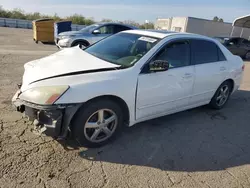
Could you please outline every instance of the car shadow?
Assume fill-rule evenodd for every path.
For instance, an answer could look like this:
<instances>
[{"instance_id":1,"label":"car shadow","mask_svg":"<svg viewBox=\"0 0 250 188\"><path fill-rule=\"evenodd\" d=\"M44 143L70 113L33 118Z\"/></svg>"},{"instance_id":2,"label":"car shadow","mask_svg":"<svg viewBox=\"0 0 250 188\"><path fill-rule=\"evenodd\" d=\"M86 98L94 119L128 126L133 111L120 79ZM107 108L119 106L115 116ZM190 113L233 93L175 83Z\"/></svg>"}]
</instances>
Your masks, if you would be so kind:
<instances>
[{"instance_id":1,"label":"car shadow","mask_svg":"<svg viewBox=\"0 0 250 188\"><path fill-rule=\"evenodd\" d=\"M159 118L138 124L130 128L125 128L122 134L113 142L101 148L91 149L81 148L79 154L82 158L93 161L100 161L119 164L145 166L163 170L180 171L212 171L221 170L232 167L250 164L250 116L249 112L250 106L250 91L245 91L241 90L236 92L223 110L212 110L205 106L175 114Z\"/></svg>"},{"instance_id":2,"label":"car shadow","mask_svg":"<svg viewBox=\"0 0 250 188\"><path fill-rule=\"evenodd\" d=\"M40 42L44 45L50 45L55 46L56 45L55 42Z\"/></svg>"}]
</instances>

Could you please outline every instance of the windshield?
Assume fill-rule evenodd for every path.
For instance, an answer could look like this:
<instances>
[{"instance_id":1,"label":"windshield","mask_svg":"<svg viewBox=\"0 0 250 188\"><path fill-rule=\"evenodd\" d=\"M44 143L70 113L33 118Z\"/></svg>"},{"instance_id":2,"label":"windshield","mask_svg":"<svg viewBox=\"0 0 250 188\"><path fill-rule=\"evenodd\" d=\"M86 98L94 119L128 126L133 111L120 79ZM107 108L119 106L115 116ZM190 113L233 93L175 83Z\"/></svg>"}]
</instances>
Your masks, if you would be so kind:
<instances>
[{"instance_id":1,"label":"windshield","mask_svg":"<svg viewBox=\"0 0 250 188\"><path fill-rule=\"evenodd\" d=\"M86 32L90 32L99 26L100 25L95 24L93 25L91 25L84 28L79 31Z\"/></svg>"},{"instance_id":2,"label":"windshield","mask_svg":"<svg viewBox=\"0 0 250 188\"><path fill-rule=\"evenodd\" d=\"M127 67L133 66L136 62L148 52L159 40L159 39L151 37L141 35L125 33L120 33L115 35L114 35L103 40L93 45L86 49L84 50L87 52L93 55L94 56L109 62Z\"/></svg>"}]
</instances>

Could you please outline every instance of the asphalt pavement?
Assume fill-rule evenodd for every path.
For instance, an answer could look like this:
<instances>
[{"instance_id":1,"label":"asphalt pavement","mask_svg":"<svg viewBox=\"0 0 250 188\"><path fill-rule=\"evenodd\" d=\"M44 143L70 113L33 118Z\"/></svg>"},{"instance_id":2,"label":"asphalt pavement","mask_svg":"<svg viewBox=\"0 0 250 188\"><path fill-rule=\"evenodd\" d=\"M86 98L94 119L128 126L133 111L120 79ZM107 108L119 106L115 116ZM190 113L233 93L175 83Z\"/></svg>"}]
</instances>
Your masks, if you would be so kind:
<instances>
[{"instance_id":1,"label":"asphalt pavement","mask_svg":"<svg viewBox=\"0 0 250 188\"><path fill-rule=\"evenodd\" d=\"M126 128L119 138L112 143L101 148L91 149L78 147L74 142L59 142L47 137L34 134L32 124L12 109L10 101L17 89L17 85L22 79L24 63L56 52L57 48L53 45L35 44L32 39L32 30L9 28L0 28L0 163L0 187L43 187L56 187L60 188L69 187L133 187L142 188L153 187L194 188L198 187L211 188L230 188L237 187L246 188L250 187L250 75L250 62L246 62L245 74L239 91L234 94L225 108L219 111L212 110L205 106L141 123L130 128Z\"/></svg>"}]
</instances>

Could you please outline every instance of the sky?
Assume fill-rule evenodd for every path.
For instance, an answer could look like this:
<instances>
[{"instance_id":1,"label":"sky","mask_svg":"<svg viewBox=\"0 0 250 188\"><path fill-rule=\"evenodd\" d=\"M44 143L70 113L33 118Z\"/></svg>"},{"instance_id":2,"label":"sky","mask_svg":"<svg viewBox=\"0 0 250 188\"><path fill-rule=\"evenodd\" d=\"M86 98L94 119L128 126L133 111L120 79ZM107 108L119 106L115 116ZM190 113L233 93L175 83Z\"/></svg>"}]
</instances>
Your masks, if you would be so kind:
<instances>
[{"instance_id":1,"label":"sky","mask_svg":"<svg viewBox=\"0 0 250 188\"><path fill-rule=\"evenodd\" d=\"M82 14L83 16L92 18L97 21L99 21L103 18L122 21L125 20L133 20L142 23L148 20L153 22L158 18L165 18L177 16L189 16L208 19L211 19L215 16L222 18L227 22L232 22L236 18L245 15L250 14L250 0L0 0L0 5L6 9L20 8L27 12L39 12L52 15L56 12L60 17L69 16L75 13Z\"/></svg>"}]
</instances>

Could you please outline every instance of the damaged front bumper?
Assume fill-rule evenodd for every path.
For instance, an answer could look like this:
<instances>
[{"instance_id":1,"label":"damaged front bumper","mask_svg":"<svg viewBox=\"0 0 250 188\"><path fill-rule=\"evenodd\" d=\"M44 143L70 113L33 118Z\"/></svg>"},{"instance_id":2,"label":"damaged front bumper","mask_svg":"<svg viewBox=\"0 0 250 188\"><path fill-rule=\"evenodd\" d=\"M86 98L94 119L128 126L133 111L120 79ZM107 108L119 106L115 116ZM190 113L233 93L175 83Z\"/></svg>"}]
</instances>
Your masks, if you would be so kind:
<instances>
[{"instance_id":1,"label":"damaged front bumper","mask_svg":"<svg viewBox=\"0 0 250 188\"><path fill-rule=\"evenodd\" d=\"M57 104L51 105L39 105L35 104L22 100L17 97L22 93L20 92L22 91L18 90L12 99L12 103L15 109L20 112L24 114L29 120L33 122L36 132L40 133L40 134L44 133L45 135L54 137L59 138L66 138L70 129L70 123L74 115L81 105L79 104L71 104L55 105Z\"/></svg>"}]
</instances>

